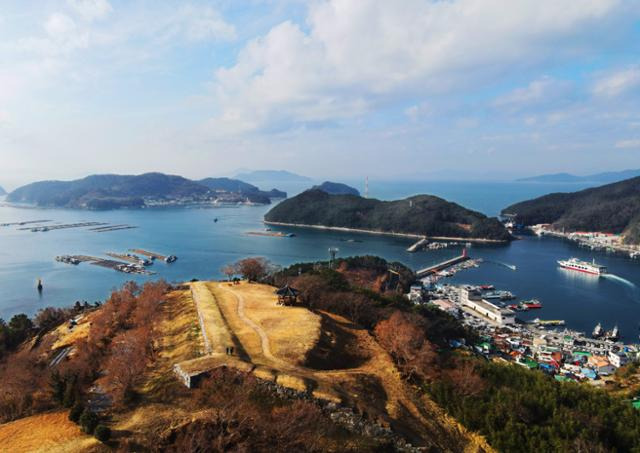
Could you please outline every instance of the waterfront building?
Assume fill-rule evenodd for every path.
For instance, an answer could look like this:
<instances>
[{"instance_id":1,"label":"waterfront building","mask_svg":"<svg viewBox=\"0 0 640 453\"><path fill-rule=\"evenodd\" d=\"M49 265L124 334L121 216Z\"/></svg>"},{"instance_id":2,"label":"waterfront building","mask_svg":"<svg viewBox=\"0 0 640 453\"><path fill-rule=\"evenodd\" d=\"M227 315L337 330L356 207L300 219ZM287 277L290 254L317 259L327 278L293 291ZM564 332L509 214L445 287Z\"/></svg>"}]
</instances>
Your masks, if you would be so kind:
<instances>
[{"instance_id":1,"label":"waterfront building","mask_svg":"<svg viewBox=\"0 0 640 453\"><path fill-rule=\"evenodd\" d=\"M619 368L624 365L628 362L628 357L624 354L620 352L616 352L610 351L608 357L609 362L614 366L614 367Z\"/></svg>"},{"instance_id":2,"label":"waterfront building","mask_svg":"<svg viewBox=\"0 0 640 453\"><path fill-rule=\"evenodd\" d=\"M468 287L462 287L460 291L460 300L462 305L469 308L483 317L493 321L500 326L511 325L515 325L515 312L509 309L501 308L482 298L481 293L475 289Z\"/></svg>"}]
</instances>

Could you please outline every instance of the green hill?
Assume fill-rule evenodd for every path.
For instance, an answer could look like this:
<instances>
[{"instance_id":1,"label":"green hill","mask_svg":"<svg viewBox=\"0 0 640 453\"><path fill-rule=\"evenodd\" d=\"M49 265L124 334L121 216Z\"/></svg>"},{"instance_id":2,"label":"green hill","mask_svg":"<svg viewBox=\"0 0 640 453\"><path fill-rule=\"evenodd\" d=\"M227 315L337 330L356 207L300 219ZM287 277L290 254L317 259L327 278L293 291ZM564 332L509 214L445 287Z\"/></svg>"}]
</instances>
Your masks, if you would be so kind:
<instances>
[{"instance_id":1,"label":"green hill","mask_svg":"<svg viewBox=\"0 0 640 453\"><path fill-rule=\"evenodd\" d=\"M563 228L568 231L596 231L612 233L624 233L627 243L640 243L640 176L627 180L603 186L572 193L556 193L547 195L531 200L518 203L504 209L503 213L517 214L518 222L527 225L548 223L559 229Z\"/></svg>"},{"instance_id":2,"label":"green hill","mask_svg":"<svg viewBox=\"0 0 640 453\"><path fill-rule=\"evenodd\" d=\"M323 191L312 189L282 202L270 210L265 216L265 221L269 222L349 228L398 233L432 236L486 239L508 241L511 236L499 221L437 197L426 195L420 195L397 201L382 201L374 199L368 199L353 195L330 195Z\"/></svg>"},{"instance_id":3,"label":"green hill","mask_svg":"<svg viewBox=\"0 0 640 453\"><path fill-rule=\"evenodd\" d=\"M288 193L275 189L265 191L261 190L256 186L237 179L222 177L219 178L207 178L197 181L199 183L215 191L223 191L242 194L247 196L251 201L258 202L264 202L265 204L269 204L271 198L286 198Z\"/></svg>"},{"instance_id":4,"label":"green hill","mask_svg":"<svg viewBox=\"0 0 640 453\"><path fill-rule=\"evenodd\" d=\"M159 173L149 173L140 175L93 175L82 179L70 181L45 181L37 182L20 187L8 195L8 202L31 203L40 206L97 209L111 209L123 207L143 207L145 198L170 200L171 199L194 198L206 196L210 191L207 187L179 176L167 175Z\"/></svg>"},{"instance_id":5,"label":"green hill","mask_svg":"<svg viewBox=\"0 0 640 453\"><path fill-rule=\"evenodd\" d=\"M338 183L329 181L326 181L321 184L312 187L312 189L318 189L330 194L335 195L354 195L359 196L360 194L358 190L352 187L342 183Z\"/></svg>"}]
</instances>

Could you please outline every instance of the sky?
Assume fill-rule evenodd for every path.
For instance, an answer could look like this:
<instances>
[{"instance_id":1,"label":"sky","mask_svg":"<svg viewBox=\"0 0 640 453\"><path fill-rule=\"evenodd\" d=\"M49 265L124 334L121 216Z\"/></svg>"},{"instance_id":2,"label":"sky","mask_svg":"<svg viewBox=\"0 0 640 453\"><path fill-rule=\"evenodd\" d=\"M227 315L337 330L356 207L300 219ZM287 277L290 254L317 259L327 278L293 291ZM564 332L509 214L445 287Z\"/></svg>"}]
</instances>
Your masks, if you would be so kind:
<instances>
[{"instance_id":1,"label":"sky","mask_svg":"<svg viewBox=\"0 0 640 453\"><path fill-rule=\"evenodd\" d=\"M309 0L238 0L202 1L124 0L0 0L0 185L11 188L40 179L72 179L96 173L138 173L158 171L194 178L235 174L236 169L284 169L320 179L505 179L555 172L583 174L640 167L640 0Z\"/></svg>"}]
</instances>

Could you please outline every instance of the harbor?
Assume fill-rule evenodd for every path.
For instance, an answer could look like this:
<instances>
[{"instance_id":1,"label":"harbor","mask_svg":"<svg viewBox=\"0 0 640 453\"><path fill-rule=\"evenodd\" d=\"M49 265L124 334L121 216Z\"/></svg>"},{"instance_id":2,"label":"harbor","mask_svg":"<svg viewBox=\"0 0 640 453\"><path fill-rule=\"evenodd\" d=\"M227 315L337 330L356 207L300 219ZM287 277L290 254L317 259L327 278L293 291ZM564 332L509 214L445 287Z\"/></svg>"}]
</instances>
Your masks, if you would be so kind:
<instances>
[{"instance_id":1,"label":"harbor","mask_svg":"<svg viewBox=\"0 0 640 453\"><path fill-rule=\"evenodd\" d=\"M592 338L602 329L599 323L591 337L583 332L565 328L565 320L553 319L545 320L537 318L531 321L524 321L515 317L513 311L495 304L483 298L488 290L478 286L444 284L422 289L419 296L415 293L408 295L414 303L431 305L452 315L480 334L480 341L474 345L468 345L478 354L486 356L490 360L504 361L534 369L538 369L563 381L587 381L597 386L602 385L614 374L616 369L632 360L640 359L640 350L637 342L619 342L617 325L607 338Z\"/></svg>"},{"instance_id":2,"label":"harbor","mask_svg":"<svg viewBox=\"0 0 640 453\"><path fill-rule=\"evenodd\" d=\"M43 306L62 304L79 299L98 300L126 279L147 277L114 271L96 273L95 269L107 269L82 263L77 266L53 261L55 256L80 254L133 264L104 254L110 252L150 258L139 251L144 250L157 257L154 265L148 268L159 278L176 281L222 277L219 271L225 264L249 256L263 256L280 266L327 259L327 249L338 247L340 257L375 255L407 265L414 269L424 269L462 255L462 246L410 253L405 250L419 239L381 235L351 234L347 232L277 227L272 230L296 234L295 240L247 235L246 231L264 231L262 218L268 207L234 207L216 209L214 216L224 220L213 225L211 209L173 209L76 212L61 210L31 211L3 206L3 223L51 219L63 225L89 221L115 225L136 225L140 228L106 234L89 234L88 228L66 229L42 234L16 230L27 225L0 228L0 244L7 257L0 269L6 283L0 290L2 317L23 311L33 313ZM638 262L618 254L606 254L579 247L572 241L546 240L533 236L525 236L507 246L473 245L468 249L472 258L425 277L438 283L485 285L490 282L499 290L508 290L519 298L505 303L509 305L536 298L542 302L543 308L517 311L517 317L527 322L534 319L565 320L567 328L590 333L599 321L609 330L617 324L626 341L637 341L639 292ZM560 269L556 261L574 256L588 262L593 260L608 267L610 275L598 279L589 275ZM41 297L33 297L33 281L40 276L48 284ZM159 262L172 252L180 256L180 266L167 266Z\"/></svg>"}]
</instances>

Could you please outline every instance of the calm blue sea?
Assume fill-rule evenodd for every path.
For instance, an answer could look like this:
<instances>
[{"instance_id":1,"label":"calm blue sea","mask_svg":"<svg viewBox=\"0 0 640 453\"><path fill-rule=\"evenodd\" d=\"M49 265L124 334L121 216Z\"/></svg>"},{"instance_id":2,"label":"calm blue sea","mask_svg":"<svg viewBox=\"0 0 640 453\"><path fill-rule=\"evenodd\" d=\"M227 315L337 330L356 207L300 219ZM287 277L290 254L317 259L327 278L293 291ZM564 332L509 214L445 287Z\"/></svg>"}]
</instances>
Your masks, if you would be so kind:
<instances>
[{"instance_id":1,"label":"calm blue sea","mask_svg":"<svg viewBox=\"0 0 640 453\"><path fill-rule=\"evenodd\" d=\"M461 251L451 249L411 254L404 251L411 241L398 238L281 228L298 234L293 238L251 236L245 233L264 229L261 220L270 207L234 207L199 209L190 208L106 211L96 212L50 209L31 209L0 206L0 223L45 219L60 223L93 221L136 225L137 229L100 233L90 231L86 228L33 233L12 227L0 227L0 317L7 318L19 312L33 314L40 308L51 305L66 306L78 300L103 300L112 289L132 278L140 282L159 277L174 282L195 278L218 278L223 265L247 256L264 256L283 266L296 262L328 259L328 247L338 247L340 256L372 254L403 263L415 269L440 261ZM486 259L480 268L463 271L454 277L455 282L490 283L501 289L508 289L522 298L539 298L545 308L522 316L549 319L565 319L572 328L590 331L598 321L608 328L617 323L628 340L636 341L640 316L640 262L617 256L589 252L562 240L527 237L508 246L477 246L472 248L471 255ZM370 182L370 194L381 199L394 199L420 193L431 193L491 215L497 215L502 208L514 202L556 191L573 191L586 187L582 185L450 182ZM156 263L151 269L158 273L154 277L132 276L87 264L75 266L54 262L54 256L62 254L82 254L103 256L105 252L124 252L130 248L142 248L165 254L177 254L179 259L175 264ZM597 261L608 266L615 277L595 279L558 269L555 260L572 256ZM44 281L43 295L38 295L35 287L38 277ZM292 194L304 188L290 184L285 189ZM516 272L506 268L504 263L517 265Z\"/></svg>"}]
</instances>

